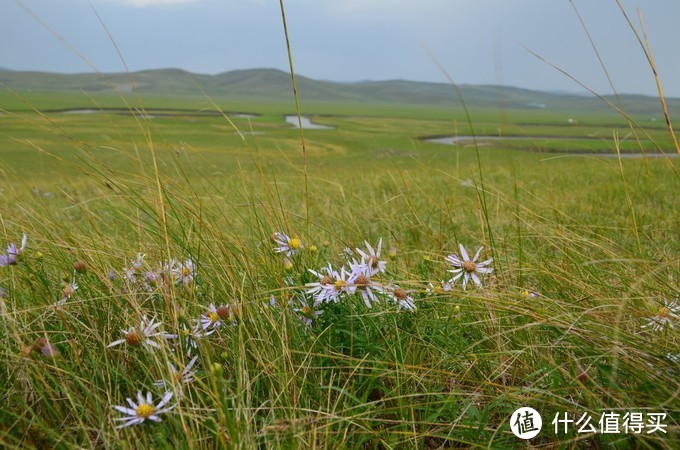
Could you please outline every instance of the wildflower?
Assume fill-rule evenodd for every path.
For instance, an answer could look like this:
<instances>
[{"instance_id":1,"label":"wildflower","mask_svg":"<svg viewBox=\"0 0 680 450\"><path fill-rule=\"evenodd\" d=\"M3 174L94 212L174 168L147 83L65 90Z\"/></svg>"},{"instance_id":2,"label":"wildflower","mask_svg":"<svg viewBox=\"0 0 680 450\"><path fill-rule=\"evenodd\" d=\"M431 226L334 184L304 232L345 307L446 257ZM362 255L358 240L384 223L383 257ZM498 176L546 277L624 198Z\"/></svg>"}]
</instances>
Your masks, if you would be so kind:
<instances>
[{"instance_id":1,"label":"wildflower","mask_svg":"<svg viewBox=\"0 0 680 450\"><path fill-rule=\"evenodd\" d=\"M7 253L0 256L0 267L16 264L18 257L22 254L25 249L26 244L27 240L27 236L25 233L22 238L21 246L18 249L15 243L11 243L7 248Z\"/></svg>"},{"instance_id":2,"label":"wildflower","mask_svg":"<svg viewBox=\"0 0 680 450\"><path fill-rule=\"evenodd\" d=\"M172 379L177 382L180 386L194 381L196 372L193 367L199 357L196 354L184 368L181 372L170 362L168 362L168 366L170 370L170 374ZM159 380L154 383L156 386L163 387L167 384L164 380Z\"/></svg>"},{"instance_id":3,"label":"wildflower","mask_svg":"<svg viewBox=\"0 0 680 450\"><path fill-rule=\"evenodd\" d=\"M538 295L535 292L527 290L523 290L521 294L522 294L522 296L529 298L534 298Z\"/></svg>"},{"instance_id":4,"label":"wildflower","mask_svg":"<svg viewBox=\"0 0 680 450\"><path fill-rule=\"evenodd\" d=\"M137 395L137 404L129 398L126 399L130 407L122 406L114 406L114 409L130 416L113 419L125 422L115 428L119 429L124 427L143 423L147 419L157 422L161 421L159 415L167 412L174 408L174 406L163 408L170 400L174 396L171 391L166 392L163 398L158 404L154 406L151 393L147 392L146 398L143 397L140 390Z\"/></svg>"},{"instance_id":5,"label":"wildflower","mask_svg":"<svg viewBox=\"0 0 680 450\"><path fill-rule=\"evenodd\" d=\"M66 285L62 290L61 295L61 299L56 302L52 305L53 309L57 310L58 309L70 299L73 294L78 288L78 286L75 281L75 276L71 283Z\"/></svg>"},{"instance_id":6,"label":"wildflower","mask_svg":"<svg viewBox=\"0 0 680 450\"><path fill-rule=\"evenodd\" d=\"M75 271L82 274L86 272L87 272L87 263L83 260L79 260L74 263L74 267Z\"/></svg>"},{"instance_id":7,"label":"wildflower","mask_svg":"<svg viewBox=\"0 0 680 450\"><path fill-rule=\"evenodd\" d=\"M131 264L130 268L124 269L126 278L130 283L136 283L137 279L136 275L142 268L143 264L143 260L146 255L138 253L136 261Z\"/></svg>"},{"instance_id":8,"label":"wildflower","mask_svg":"<svg viewBox=\"0 0 680 450\"><path fill-rule=\"evenodd\" d=\"M299 300L301 305L299 308L294 308L294 310L297 314L299 318L307 327L311 327L314 320L323 313L323 310L317 309L315 304L310 305L310 303L306 299L302 298Z\"/></svg>"},{"instance_id":9,"label":"wildflower","mask_svg":"<svg viewBox=\"0 0 680 450\"><path fill-rule=\"evenodd\" d=\"M482 251L483 247L479 248L474 257L475 258L470 259L464 247L460 244L459 246L461 254L461 258L454 254L452 254L445 258L455 269L448 271L455 274L453 278L448 283L452 283L463 276L463 289L465 289L470 279L472 279L480 288L482 285L479 275L487 274L493 272L492 268L487 267L493 260L492 258L482 262L477 262L477 260Z\"/></svg>"},{"instance_id":10,"label":"wildflower","mask_svg":"<svg viewBox=\"0 0 680 450\"><path fill-rule=\"evenodd\" d=\"M432 282L428 283L426 290L427 295L439 295L443 293L451 291L452 287L451 283L442 280L435 286Z\"/></svg>"},{"instance_id":11,"label":"wildflower","mask_svg":"<svg viewBox=\"0 0 680 450\"><path fill-rule=\"evenodd\" d=\"M196 321L195 326L190 327L183 323L179 334L165 334L165 339L175 339L180 338L183 342L187 356L191 356L192 352L198 348L198 340L204 336L200 322Z\"/></svg>"},{"instance_id":12,"label":"wildflower","mask_svg":"<svg viewBox=\"0 0 680 450\"><path fill-rule=\"evenodd\" d=\"M218 307L211 303L206 314L201 314L201 323L203 332L204 331L210 330L206 335L211 334L216 329L221 326L223 322L230 318L232 314L228 305L222 305Z\"/></svg>"},{"instance_id":13,"label":"wildflower","mask_svg":"<svg viewBox=\"0 0 680 450\"><path fill-rule=\"evenodd\" d=\"M223 365L218 362L213 362L210 367L210 372L213 376L217 377L221 377L223 373Z\"/></svg>"},{"instance_id":14,"label":"wildflower","mask_svg":"<svg viewBox=\"0 0 680 450\"><path fill-rule=\"evenodd\" d=\"M344 267L342 267L340 272L335 274L337 275L334 283L326 288L325 302L334 301L336 304L342 294L354 294L356 291L356 286L350 284L349 279L351 273Z\"/></svg>"},{"instance_id":15,"label":"wildflower","mask_svg":"<svg viewBox=\"0 0 680 450\"><path fill-rule=\"evenodd\" d=\"M34 351L40 353L46 358L50 359L54 359L58 353L54 345L50 344L46 338L40 338L33 344L32 349Z\"/></svg>"},{"instance_id":16,"label":"wildflower","mask_svg":"<svg viewBox=\"0 0 680 450\"><path fill-rule=\"evenodd\" d=\"M666 357L670 362L675 363L680 363L680 353L676 353L674 354L670 352L668 352L666 356Z\"/></svg>"},{"instance_id":17,"label":"wildflower","mask_svg":"<svg viewBox=\"0 0 680 450\"><path fill-rule=\"evenodd\" d=\"M413 298L409 294L411 293L396 285L390 285L387 289L388 295L397 303L398 309L414 312L416 308Z\"/></svg>"},{"instance_id":18,"label":"wildflower","mask_svg":"<svg viewBox=\"0 0 680 450\"><path fill-rule=\"evenodd\" d=\"M329 263L327 267L323 267L319 272L309 269L309 272L316 276L320 281L305 284L307 288L307 293L313 295L316 303L325 301L330 291L334 290L334 284L340 276L332 267L333 266Z\"/></svg>"},{"instance_id":19,"label":"wildflower","mask_svg":"<svg viewBox=\"0 0 680 450\"><path fill-rule=\"evenodd\" d=\"M642 328L650 328L654 331L660 331L666 328L674 328L673 320L677 320L680 316L680 306L675 302L669 302L664 299L664 306L659 309L657 314L649 319L648 323L642 326Z\"/></svg>"},{"instance_id":20,"label":"wildflower","mask_svg":"<svg viewBox=\"0 0 680 450\"><path fill-rule=\"evenodd\" d=\"M304 247L301 242L299 238L294 237L292 238L287 235L283 233L275 232L272 236L273 242L279 246L275 247L274 251L278 253L285 253L286 257L290 257L302 248Z\"/></svg>"},{"instance_id":21,"label":"wildflower","mask_svg":"<svg viewBox=\"0 0 680 450\"><path fill-rule=\"evenodd\" d=\"M170 261L163 264L160 274L161 278L166 281L173 283L175 282L179 271L180 264L175 259L171 259Z\"/></svg>"},{"instance_id":22,"label":"wildflower","mask_svg":"<svg viewBox=\"0 0 680 450\"><path fill-rule=\"evenodd\" d=\"M378 241L377 250L375 250L366 240L365 243L368 251L366 253L360 249L356 249L357 252L368 267L370 272L371 276L375 275L378 273L384 273L386 270L386 262L379 259L381 254L382 238Z\"/></svg>"},{"instance_id":23,"label":"wildflower","mask_svg":"<svg viewBox=\"0 0 680 450\"><path fill-rule=\"evenodd\" d=\"M106 347L111 347L125 343L131 346L142 346L151 351L151 347L160 348L160 345L155 340L151 339L162 335L162 333L155 330L162 325L162 322L155 322L154 318L148 321L147 321L146 317L143 317L139 327L132 327L127 330L121 330L121 332L125 334L124 338L113 342Z\"/></svg>"},{"instance_id":24,"label":"wildflower","mask_svg":"<svg viewBox=\"0 0 680 450\"><path fill-rule=\"evenodd\" d=\"M355 258L355 254L349 247L345 247L341 253L340 256L348 262Z\"/></svg>"},{"instance_id":25,"label":"wildflower","mask_svg":"<svg viewBox=\"0 0 680 450\"><path fill-rule=\"evenodd\" d=\"M372 272L371 265L366 262L364 258L362 258L361 262L357 263L355 260L352 265L352 272L348 280L362 296L367 307L371 309L372 305L371 302L377 302L378 300L375 294L381 292L382 288L380 284L376 283L371 280Z\"/></svg>"},{"instance_id":26,"label":"wildflower","mask_svg":"<svg viewBox=\"0 0 680 450\"><path fill-rule=\"evenodd\" d=\"M192 260L188 259L183 263L177 263L177 266L175 270L176 278L177 282L182 282L186 286L193 281L194 277L195 266Z\"/></svg>"}]
</instances>

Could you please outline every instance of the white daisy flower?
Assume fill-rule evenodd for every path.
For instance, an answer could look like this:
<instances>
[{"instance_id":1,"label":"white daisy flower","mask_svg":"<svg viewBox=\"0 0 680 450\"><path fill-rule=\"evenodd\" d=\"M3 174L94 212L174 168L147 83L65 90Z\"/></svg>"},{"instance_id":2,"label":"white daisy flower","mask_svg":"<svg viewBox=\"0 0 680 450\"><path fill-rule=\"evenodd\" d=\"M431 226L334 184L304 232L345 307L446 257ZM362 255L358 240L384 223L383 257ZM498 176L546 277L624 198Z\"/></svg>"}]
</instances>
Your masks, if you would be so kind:
<instances>
[{"instance_id":1,"label":"white daisy flower","mask_svg":"<svg viewBox=\"0 0 680 450\"><path fill-rule=\"evenodd\" d=\"M363 257L361 262L354 261L351 268L352 272L347 282L355 287L356 291L361 294L367 307L372 308L372 302L377 302L378 300L376 293L382 293L383 288L382 285L371 280L371 268L369 264L368 265Z\"/></svg>"},{"instance_id":2,"label":"white daisy flower","mask_svg":"<svg viewBox=\"0 0 680 450\"><path fill-rule=\"evenodd\" d=\"M308 271L320 280L317 282L312 282L305 285L307 289L306 293L313 295L316 303L322 302L326 300L330 286L334 285L335 281L339 278L339 274L333 269L331 264L329 262L328 266L323 268L317 272L311 269Z\"/></svg>"},{"instance_id":3,"label":"white daisy flower","mask_svg":"<svg viewBox=\"0 0 680 450\"><path fill-rule=\"evenodd\" d=\"M179 271L179 275L178 279L185 285L188 285L194 279L195 265L193 261L189 259L184 262L184 263L180 265Z\"/></svg>"},{"instance_id":4,"label":"white daisy flower","mask_svg":"<svg viewBox=\"0 0 680 450\"><path fill-rule=\"evenodd\" d=\"M168 362L168 366L169 370L170 378L180 386L193 382L195 378L196 372L193 368L198 358L196 354L184 368L181 372L170 362ZM163 380L157 380L153 384L159 387L163 387L168 384L172 385L172 382L167 382Z\"/></svg>"},{"instance_id":5,"label":"white daisy flower","mask_svg":"<svg viewBox=\"0 0 680 450\"><path fill-rule=\"evenodd\" d=\"M130 346L142 346L148 350L152 348L160 348L160 345L153 338L164 335L162 333L155 330L162 325L162 322L155 322L154 318L147 321L146 317L143 317L139 327L132 327L126 330L121 330L121 332L125 334L124 338L113 342L106 347L112 347L124 343Z\"/></svg>"},{"instance_id":6,"label":"white daisy flower","mask_svg":"<svg viewBox=\"0 0 680 450\"><path fill-rule=\"evenodd\" d=\"M179 332L179 334L165 334L165 339L180 339L185 351L186 351L187 356L191 356L192 353L198 349L198 340L202 338L205 335L211 334L212 332L204 334L202 331L202 324L196 319L194 326L190 327L183 323Z\"/></svg>"},{"instance_id":7,"label":"white daisy flower","mask_svg":"<svg viewBox=\"0 0 680 450\"><path fill-rule=\"evenodd\" d=\"M337 303L342 295L350 295L356 292L357 287L351 284L349 280L351 273L344 267L342 267L339 273L335 272L335 280L332 285L327 285L325 288L326 291L325 296L325 301L329 302L331 301Z\"/></svg>"},{"instance_id":8,"label":"white daisy flower","mask_svg":"<svg viewBox=\"0 0 680 450\"><path fill-rule=\"evenodd\" d=\"M228 305L221 305L218 307L211 303L206 314L201 314L201 327L205 334L206 335L212 334L215 330L228 320L231 319L233 323L233 318L231 310Z\"/></svg>"},{"instance_id":9,"label":"white daisy flower","mask_svg":"<svg viewBox=\"0 0 680 450\"><path fill-rule=\"evenodd\" d=\"M479 287L483 286L479 276L493 272L492 268L487 267L493 260L492 258L482 262L476 262L483 248L484 247L479 248L474 257L475 258L470 259L464 247L460 243L459 247L461 253L461 257L452 253L444 259L451 264L456 269L448 270L456 275L448 282L453 283L460 278L463 277L463 289L465 289L470 279L472 279Z\"/></svg>"},{"instance_id":10,"label":"white daisy flower","mask_svg":"<svg viewBox=\"0 0 680 450\"><path fill-rule=\"evenodd\" d=\"M301 305L299 308L294 308L294 310L297 314L299 318L306 326L311 328L313 321L324 312L321 310L316 308L317 304L310 306L309 302L306 299L302 298L299 301Z\"/></svg>"},{"instance_id":11,"label":"white daisy flower","mask_svg":"<svg viewBox=\"0 0 680 450\"><path fill-rule=\"evenodd\" d=\"M654 331L660 331L669 328L674 328L673 320L677 320L680 316L680 306L675 302L669 302L664 298L664 306L659 309L657 315L650 318L647 324L641 326L643 328L650 328Z\"/></svg>"},{"instance_id":12,"label":"white daisy flower","mask_svg":"<svg viewBox=\"0 0 680 450\"><path fill-rule=\"evenodd\" d=\"M451 291L453 288L450 282L442 281L435 286L432 282L428 283L428 286L425 290L427 295L439 295L443 293Z\"/></svg>"},{"instance_id":13,"label":"white daisy flower","mask_svg":"<svg viewBox=\"0 0 680 450\"><path fill-rule=\"evenodd\" d=\"M386 291L392 300L397 303L398 309L412 312L416 310L416 307L414 301L409 292L397 285L389 285Z\"/></svg>"},{"instance_id":14,"label":"white daisy flower","mask_svg":"<svg viewBox=\"0 0 680 450\"><path fill-rule=\"evenodd\" d=\"M175 405L169 407L163 408L170 400L173 396L172 392L168 391L157 405L153 406L152 394L148 391L145 399L140 390L137 395L137 401L136 403L129 398L126 399L130 407L122 406L113 406L114 409L128 415L128 417L115 418L114 420L124 422L115 428L119 429L128 426L140 424L147 420L161 422L159 415L167 412L173 409Z\"/></svg>"},{"instance_id":15,"label":"white daisy flower","mask_svg":"<svg viewBox=\"0 0 680 450\"><path fill-rule=\"evenodd\" d=\"M279 246L274 248L274 251L278 253L285 253L286 257L290 257L304 247L301 242L299 238L295 237L292 238L287 235L283 233L275 232L271 238L274 243Z\"/></svg>"},{"instance_id":16,"label":"white daisy flower","mask_svg":"<svg viewBox=\"0 0 680 450\"><path fill-rule=\"evenodd\" d=\"M136 260L132 263L130 267L125 269L125 276L127 280L131 283L136 283L137 279L137 273L140 272L143 266L143 260L146 255L144 254L138 253Z\"/></svg>"},{"instance_id":17,"label":"white daisy flower","mask_svg":"<svg viewBox=\"0 0 680 450\"><path fill-rule=\"evenodd\" d=\"M61 299L54 303L53 302L52 308L56 311L67 302L78 288L78 286L75 281L75 278L73 278L72 282L66 285L62 290L61 295Z\"/></svg>"},{"instance_id":18,"label":"white daisy flower","mask_svg":"<svg viewBox=\"0 0 680 450\"><path fill-rule=\"evenodd\" d=\"M378 273L384 273L386 270L386 261L381 261L380 258L382 242L382 238L380 238L376 251L366 240L365 243L368 251L365 252L358 248L356 248L357 253L361 256L362 260L366 262L370 270L369 271L372 277Z\"/></svg>"}]
</instances>

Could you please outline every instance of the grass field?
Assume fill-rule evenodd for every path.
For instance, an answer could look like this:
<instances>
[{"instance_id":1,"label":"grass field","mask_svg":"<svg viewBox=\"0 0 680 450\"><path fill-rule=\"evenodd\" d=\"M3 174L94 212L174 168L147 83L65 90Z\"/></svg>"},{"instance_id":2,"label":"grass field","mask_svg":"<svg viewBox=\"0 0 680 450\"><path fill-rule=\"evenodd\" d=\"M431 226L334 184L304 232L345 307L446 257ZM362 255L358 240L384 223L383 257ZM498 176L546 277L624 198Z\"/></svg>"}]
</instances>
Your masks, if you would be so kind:
<instances>
[{"instance_id":1,"label":"grass field","mask_svg":"<svg viewBox=\"0 0 680 450\"><path fill-rule=\"evenodd\" d=\"M295 109L290 103L214 100L223 111L256 114L254 118L199 116L190 111L217 109L203 98L143 97L146 113L177 108L188 112L148 119L105 111L89 114L63 114L63 108L125 108L118 96L26 92L17 97L5 91L0 119L0 243L5 246L27 235L27 244L14 263L1 268L0 443L5 448L512 448L526 446L510 432L511 413L523 405L535 408L543 418L543 432L529 442L536 446L574 448L678 448L679 442L680 220L678 158L617 159L593 153L616 153L615 132L622 152L676 152L664 123L639 116L640 129L613 113L472 109L470 124L460 108L394 105L303 104L302 112L335 130L304 130L304 156L300 133L283 121ZM330 272L339 300L315 302L308 283L322 282L310 270L348 267L381 240L385 270L360 282L336 283L343 274ZM494 268L477 283L441 285L454 276L447 255L461 255L460 244ZM449 146L424 142L419 137L471 134L528 137L509 150L503 143ZM641 413L644 427L612 434L599 433L602 414L619 414L622 431L626 414ZM174 393L160 422L120 428L120 417L147 418L167 391ZM579 433L576 424L555 433L552 418L566 413L575 420L587 413L598 432ZM275 232L289 234L290 256L275 252ZM145 336L141 322L152 318L163 323ZM368 287L378 293L368 309L362 294ZM656 413L666 428L649 432ZM574 140L537 141L534 136L570 137ZM138 391L153 393L153 402L136 398ZM585 150L577 137L596 137ZM132 397L127 413L113 408L124 404ZM566 123L577 112L578 123Z\"/></svg>"}]
</instances>

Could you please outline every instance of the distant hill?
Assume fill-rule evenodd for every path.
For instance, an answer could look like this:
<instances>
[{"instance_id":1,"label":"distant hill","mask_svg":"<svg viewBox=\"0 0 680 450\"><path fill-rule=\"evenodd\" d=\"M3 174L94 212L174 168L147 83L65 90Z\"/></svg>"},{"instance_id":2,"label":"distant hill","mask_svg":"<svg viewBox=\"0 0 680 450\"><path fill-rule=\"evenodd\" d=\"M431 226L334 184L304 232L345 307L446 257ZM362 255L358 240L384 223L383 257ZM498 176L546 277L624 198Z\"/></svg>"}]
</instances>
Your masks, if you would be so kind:
<instances>
[{"instance_id":1,"label":"distant hill","mask_svg":"<svg viewBox=\"0 0 680 450\"><path fill-rule=\"evenodd\" d=\"M178 69L145 70L131 73L93 74L63 74L40 72L15 71L0 69L0 83L16 91L28 90L39 91L86 91L90 93L105 92L131 92L134 86L140 93L164 96L201 96L201 90L213 98L254 99L266 101L292 101L291 77L288 73L274 69L237 70L213 75L197 74ZM443 83L431 83L400 80L351 82L344 83L317 80L297 75L296 81L300 98L307 102L336 102L405 105L421 105L444 106L459 105L460 101L450 85ZM469 107L486 107L515 109L593 111L610 109L599 99L589 95L534 91L526 89L488 85L460 85L461 92ZM658 98L638 95L622 95L621 98L629 113L656 115L660 114ZM680 113L680 99L667 99L669 110ZM615 99L609 95L610 102L616 103Z\"/></svg>"}]
</instances>

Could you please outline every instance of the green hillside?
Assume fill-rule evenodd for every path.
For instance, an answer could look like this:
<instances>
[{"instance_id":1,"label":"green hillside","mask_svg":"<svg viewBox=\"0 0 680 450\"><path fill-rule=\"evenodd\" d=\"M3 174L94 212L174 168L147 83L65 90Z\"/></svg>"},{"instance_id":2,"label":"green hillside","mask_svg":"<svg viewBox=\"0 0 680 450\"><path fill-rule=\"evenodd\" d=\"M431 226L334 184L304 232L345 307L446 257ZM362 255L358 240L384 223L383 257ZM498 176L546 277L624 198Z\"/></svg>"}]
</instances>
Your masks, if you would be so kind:
<instances>
[{"instance_id":1,"label":"green hillside","mask_svg":"<svg viewBox=\"0 0 680 450\"><path fill-rule=\"evenodd\" d=\"M137 90L140 94L167 97L200 97L203 91L211 98L272 101L292 101L291 79L289 74L275 69L238 70L214 75L196 74L177 69L142 70L134 73L95 74L61 74L38 72L0 71L0 84L14 91L60 92L84 91L90 94L119 93L130 93ZM302 76L297 76L297 86L301 101L316 103L334 103L435 106L442 107L459 106L460 102L453 88L446 83L433 83L398 80L343 83L315 80ZM484 108L543 111L550 112L558 111L605 112L612 109L595 96L542 92L518 88L487 85L461 85L461 92L468 106L475 108ZM657 98L638 95L622 95L621 100L628 113L661 117L660 105ZM668 105L671 113L680 111L680 99L668 99ZM608 100L616 104L617 100L609 95Z\"/></svg>"}]
</instances>

